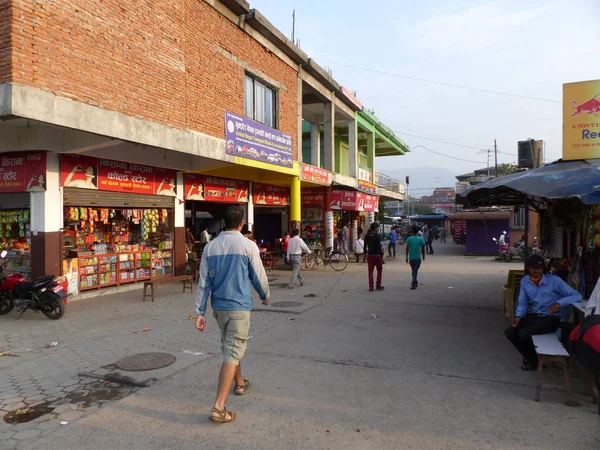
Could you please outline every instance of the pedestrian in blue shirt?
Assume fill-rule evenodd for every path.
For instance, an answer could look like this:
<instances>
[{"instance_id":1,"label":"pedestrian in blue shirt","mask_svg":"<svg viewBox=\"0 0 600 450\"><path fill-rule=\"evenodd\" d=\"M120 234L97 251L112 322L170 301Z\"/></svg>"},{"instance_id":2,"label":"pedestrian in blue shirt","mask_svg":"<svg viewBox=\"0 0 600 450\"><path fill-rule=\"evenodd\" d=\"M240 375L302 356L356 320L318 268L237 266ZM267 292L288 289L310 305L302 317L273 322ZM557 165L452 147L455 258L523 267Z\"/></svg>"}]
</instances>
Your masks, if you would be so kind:
<instances>
[{"instance_id":1,"label":"pedestrian in blue shirt","mask_svg":"<svg viewBox=\"0 0 600 450\"><path fill-rule=\"evenodd\" d=\"M550 274L544 274L545 261L540 255L533 255L526 260L526 267L529 275L525 276L522 280L515 317L512 326L505 330L506 337L517 349L523 356L522 370L536 370L538 361L532 338L533 335L552 333L556 331L560 324L560 309L582 299L580 294L557 276Z\"/></svg>"},{"instance_id":2,"label":"pedestrian in blue shirt","mask_svg":"<svg viewBox=\"0 0 600 450\"><path fill-rule=\"evenodd\" d=\"M388 251L389 257L396 257L396 243L398 238L398 234L395 226L391 228L390 236L390 240L388 246Z\"/></svg>"},{"instance_id":3,"label":"pedestrian in blue shirt","mask_svg":"<svg viewBox=\"0 0 600 450\"><path fill-rule=\"evenodd\" d=\"M425 249L426 243L423 237L419 236L419 227L414 226L412 230L412 234L406 241L406 264L410 263L412 271L412 278L411 289L414 290L418 288L418 272L421 266L421 262L425 260Z\"/></svg>"}]
</instances>

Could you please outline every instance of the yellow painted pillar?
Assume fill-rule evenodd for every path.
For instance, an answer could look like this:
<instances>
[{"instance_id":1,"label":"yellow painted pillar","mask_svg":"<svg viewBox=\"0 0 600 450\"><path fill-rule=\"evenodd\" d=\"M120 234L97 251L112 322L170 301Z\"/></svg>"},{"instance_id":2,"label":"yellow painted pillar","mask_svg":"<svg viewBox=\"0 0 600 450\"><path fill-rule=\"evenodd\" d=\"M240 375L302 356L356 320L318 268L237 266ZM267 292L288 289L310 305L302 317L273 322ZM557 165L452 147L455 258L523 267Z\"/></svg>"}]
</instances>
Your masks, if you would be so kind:
<instances>
[{"instance_id":1,"label":"yellow painted pillar","mask_svg":"<svg viewBox=\"0 0 600 450\"><path fill-rule=\"evenodd\" d=\"M290 220L292 223L297 222L301 222L301 186L300 179L297 175L292 178L290 189Z\"/></svg>"}]
</instances>

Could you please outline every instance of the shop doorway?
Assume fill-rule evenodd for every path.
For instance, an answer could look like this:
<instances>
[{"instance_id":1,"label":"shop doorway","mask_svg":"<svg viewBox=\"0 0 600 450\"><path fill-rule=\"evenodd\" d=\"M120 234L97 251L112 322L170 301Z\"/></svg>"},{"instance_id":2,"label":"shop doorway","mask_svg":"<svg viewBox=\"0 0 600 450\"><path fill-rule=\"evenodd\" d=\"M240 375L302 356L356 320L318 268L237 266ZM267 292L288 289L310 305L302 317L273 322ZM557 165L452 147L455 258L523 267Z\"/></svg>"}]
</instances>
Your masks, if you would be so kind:
<instances>
[{"instance_id":1,"label":"shop doorway","mask_svg":"<svg viewBox=\"0 0 600 450\"><path fill-rule=\"evenodd\" d=\"M288 208L268 207L255 207L254 216L253 236L259 244L263 244L267 248L271 250L275 249L282 238L288 230Z\"/></svg>"}]
</instances>

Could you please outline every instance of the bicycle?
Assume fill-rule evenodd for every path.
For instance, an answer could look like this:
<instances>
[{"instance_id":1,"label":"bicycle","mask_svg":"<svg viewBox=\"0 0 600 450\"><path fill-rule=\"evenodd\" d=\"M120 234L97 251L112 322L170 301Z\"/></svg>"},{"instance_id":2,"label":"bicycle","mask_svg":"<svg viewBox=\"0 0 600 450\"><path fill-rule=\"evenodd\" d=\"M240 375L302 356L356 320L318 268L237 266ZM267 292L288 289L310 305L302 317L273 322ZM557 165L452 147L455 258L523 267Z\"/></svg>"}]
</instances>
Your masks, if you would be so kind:
<instances>
[{"instance_id":1,"label":"bicycle","mask_svg":"<svg viewBox=\"0 0 600 450\"><path fill-rule=\"evenodd\" d=\"M339 251L332 251L332 247L325 248L319 243L314 246L312 253L308 254L303 257L304 269L309 270L316 266L321 265L325 266L329 265L336 271L342 271L346 269L348 265L348 257L343 253Z\"/></svg>"}]
</instances>

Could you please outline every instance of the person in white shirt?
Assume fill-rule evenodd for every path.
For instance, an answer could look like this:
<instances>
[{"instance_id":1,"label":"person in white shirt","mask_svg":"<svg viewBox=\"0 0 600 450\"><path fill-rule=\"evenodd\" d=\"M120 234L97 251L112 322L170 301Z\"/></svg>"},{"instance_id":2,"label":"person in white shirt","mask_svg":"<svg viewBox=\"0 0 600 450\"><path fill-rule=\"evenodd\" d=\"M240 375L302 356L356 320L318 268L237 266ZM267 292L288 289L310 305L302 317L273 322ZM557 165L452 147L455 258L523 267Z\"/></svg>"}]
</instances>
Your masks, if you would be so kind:
<instances>
[{"instance_id":1,"label":"person in white shirt","mask_svg":"<svg viewBox=\"0 0 600 450\"><path fill-rule=\"evenodd\" d=\"M211 240L210 235L208 232L208 227L206 226L204 226L200 235L200 243L204 245L208 244L210 241Z\"/></svg>"},{"instance_id":2,"label":"person in white shirt","mask_svg":"<svg viewBox=\"0 0 600 450\"><path fill-rule=\"evenodd\" d=\"M357 264L359 262L359 258L364 256L364 241L363 239L359 237L356 241L355 239L354 245L356 260Z\"/></svg>"},{"instance_id":3,"label":"person in white shirt","mask_svg":"<svg viewBox=\"0 0 600 450\"><path fill-rule=\"evenodd\" d=\"M293 289L295 286L297 278L302 286L304 285L304 278L300 275L300 271L302 260L302 252L312 253L303 240L299 236L300 230L295 229L291 232L293 237L289 240L287 253L288 261L292 261L293 269L288 288Z\"/></svg>"}]
</instances>

